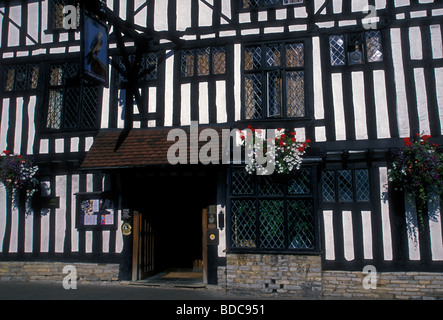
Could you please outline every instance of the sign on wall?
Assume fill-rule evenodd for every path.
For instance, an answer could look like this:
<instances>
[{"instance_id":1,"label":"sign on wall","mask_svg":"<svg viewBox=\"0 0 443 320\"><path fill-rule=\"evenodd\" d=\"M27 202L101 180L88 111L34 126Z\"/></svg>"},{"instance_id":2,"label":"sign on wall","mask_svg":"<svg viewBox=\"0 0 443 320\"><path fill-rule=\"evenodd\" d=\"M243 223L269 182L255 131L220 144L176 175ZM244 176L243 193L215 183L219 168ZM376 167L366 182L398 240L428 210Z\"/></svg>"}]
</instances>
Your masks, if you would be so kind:
<instances>
[{"instance_id":1,"label":"sign on wall","mask_svg":"<svg viewBox=\"0 0 443 320\"><path fill-rule=\"evenodd\" d=\"M83 17L82 30L82 48L83 46L82 55L83 75L94 82L108 87L109 60L108 53L108 29L107 25L85 14Z\"/></svg>"},{"instance_id":2,"label":"sign on wall","mask_svg":"<svg viewBox=\"0 0 443 320\"><path fill-rule=\"evenodd\" d=\"M98 229L107 230L116 228L116 220L115 209L113 200L103 196L102 194L94 193L83 193L81 194L77 194L77 228L82 229Z\"/></svg>"}]
</instances>

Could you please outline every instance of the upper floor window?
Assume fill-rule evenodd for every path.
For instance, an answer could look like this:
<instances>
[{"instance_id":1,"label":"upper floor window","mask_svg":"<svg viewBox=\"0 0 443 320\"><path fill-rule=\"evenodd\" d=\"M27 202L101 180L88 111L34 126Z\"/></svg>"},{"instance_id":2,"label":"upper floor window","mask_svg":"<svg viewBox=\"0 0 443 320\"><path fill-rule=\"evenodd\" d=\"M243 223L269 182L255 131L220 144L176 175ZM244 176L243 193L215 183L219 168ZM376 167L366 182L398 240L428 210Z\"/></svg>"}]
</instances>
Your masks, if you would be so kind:
<instances>
[{"instance_id":1,"label":"upper floor window","mask_svg":"<svg viewBox=\"0 0 443 320\"><path fill-rule=\"evenodd\" d=\"M49 6L48 11L48 26L50 30L64 30L64 20L66 15L63 11L64 7L70 5L76 7L77 22L77 26L81 25L80 24L80 6L77 0L50 0L48 6Z\"/></svg>"},{"instance_id":2,"label":"upper floor window","mask_svg":"<svg viewBox=\"0 0 443 320\"><path fill-rule=\"evenodd\" d=\"M38 85L39 73L39 66L36 64L21 64L17 65L13 65L5 66L4 77L4 91L8 92L17 91L36 89Z\"/></svg>"},{"instance_id":3,"label":"upper floor window","mask_svg":"<svg viewBox=\"0 0 443 320\"><path fill-rule=\"evenodd\" d=\"M271 6L286 5L299 4L304 2L304 0L242 0L242 8L251 8L264 7Z\"/></svg>"},{"instance_id":4,"label":"upper floor window","mask_svg":"<svg viewBox=\"0 0 443 320\"><path fill-rule=\"evenodd\" d=\"M146 53L141 56L141 60L137 66L138 83L153 80L157 80L158 72L158 64L159 60L157 56L154 52L149 52L151 53ZM119 80L120 84L127 82L127 76L131 76L127 72L124 64L121 58L119 64L121 68L126 74L119 74ZM135 55L129 55L129 61L131 64L134 63Z\"/></svg>"},{"instance_id":5,"label":"upper floor window","mask_svg":"<svg viewBox=\"0 0 443 320\"><path fill-rule=\"evenodd\" d=\"M182 52L181 71L182 77L186 78L191 77L198 76L221 75L226 73L226 49L223 47L205 47L207 48L189 49L184 49Z\"/></svg>"},{"instance_id":6,"label":"upper floor window","mask_svg":"<svg viewBox=\"0 0 443 320\"><path fill-rule=\"evenodd\" d=\"M50 66L50 71L48 91L48 106L46 115L45 128L51 130L62 130L95 129L97 126L97 117L99 98L99 87L89 83L85 80L81 80L79 76L79 65L75 63L63 63L61 64L54 64Z\"/></svg>"},{"instance_id":7,"label":"upper floor window","mask_svg":"<svg viewBox=\"0 0 443 320\"><path fill-rule=\"evenodd\" d=\"M380 31L368 31L361 33L353 33L337 35L333 35L329 37L330 57L330 61L332 66L352 65L377 62L383 61L382 37Z\"/></svg>"},{"instance_id":8,"label":"upper floor window","mask_svg":"<svg viewBox=\"0 0 443 320\"><path fill-rule=\"evenodd\" d=\"M305 53L304 43L282 43L248 46L244 48L243 70L244 92L244 119L250 119L279 118L298 118L306 116L305 99Z\"/></svg>"}]
</instances>

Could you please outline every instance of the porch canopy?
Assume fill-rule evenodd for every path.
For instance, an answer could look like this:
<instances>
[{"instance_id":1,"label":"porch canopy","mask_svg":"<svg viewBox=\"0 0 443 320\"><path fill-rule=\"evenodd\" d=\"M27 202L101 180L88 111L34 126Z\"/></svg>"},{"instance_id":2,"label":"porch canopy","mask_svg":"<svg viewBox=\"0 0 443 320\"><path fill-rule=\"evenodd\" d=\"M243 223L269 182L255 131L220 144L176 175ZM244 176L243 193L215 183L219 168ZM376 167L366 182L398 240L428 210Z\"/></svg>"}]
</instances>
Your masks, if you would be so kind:
<instances>
[{"instance_id":1,"label":"porch canopy","mask_svg":"<svg viewBox=\"0 0 443 320\"><path fill-rule=\"evenodd\" d=\"M186 164L200 164L198 157L200 149L212 140L205 134L201 135L202 131L206 129L212 129L210 132L218 138L218 148L213 150L218 154L210 155L219 160L215 163L221 164L224 144L222 140L230 137L228 136L223 137L223 133L229 132L230 128L224 127L199 127L192 131L190 127L185 128L139 129L133 129L125 133L121 130L108 130L100 131L97 135L81 166L82 169L97 170L124 168L142 167L158 165L167 165L172 163L168 160L168 152L171 147L175 150L180 149L180 153L186 150ZM174 138L174 133L168 142L168 134L173 130L181 130L182 136ZM191 153L191 141L193 146L198 146L198 152L193 148ZM179 157L178 150L174 156ZM203 140L199 142L199 137Z\"/></svg>"}]
</instances>

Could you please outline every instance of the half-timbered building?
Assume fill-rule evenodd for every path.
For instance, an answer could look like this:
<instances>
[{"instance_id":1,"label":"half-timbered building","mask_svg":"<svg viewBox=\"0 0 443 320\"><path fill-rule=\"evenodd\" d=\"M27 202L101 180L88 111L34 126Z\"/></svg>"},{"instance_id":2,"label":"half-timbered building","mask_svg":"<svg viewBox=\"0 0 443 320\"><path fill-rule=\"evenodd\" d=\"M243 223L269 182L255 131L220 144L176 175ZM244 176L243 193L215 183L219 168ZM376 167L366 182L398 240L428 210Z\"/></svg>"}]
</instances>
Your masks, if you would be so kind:
<instances>
[{"instance_id":1,"label":"half-timbered building","mask_svg":"<svg viewBox=\"0 0 443 320\"><path fill-rule=\"evenodd\" d=\"M310 297L329 296L402 298L443 296L443 238L439 196L428 204L428 220L418 225L416 211L401 192L385 192L392 155L403 145L403 139L423 132L432 136L432 142L443 145L443 49L442 32L443 0L418 0L108 0L97 15L109 25L109 79L104 86L82 77L82 6L73 0L13 0L0 3L0 149L33 158L39 169L40 188L29 211L22 196L15 205L5 189L0 187L0 279L62 279L64 265L76 265L80 280L138 280L171 268L203 268L203 281L231 290ZM298 139L312 141L299 171L288 179L247 174L243 163L202 162L190 157L180 164L169 163L167 153L176 141L167 138L172 129L183 129L186 134L185 149L200 137L197 148L205 143L204 128L222 136L222 131L249 127L268 129L282 128L296 131ZM76 9L78 28L66 29L64 7L70 5ZM369 278L376 287L364 286Z\"/></svg>"}]
</instances>

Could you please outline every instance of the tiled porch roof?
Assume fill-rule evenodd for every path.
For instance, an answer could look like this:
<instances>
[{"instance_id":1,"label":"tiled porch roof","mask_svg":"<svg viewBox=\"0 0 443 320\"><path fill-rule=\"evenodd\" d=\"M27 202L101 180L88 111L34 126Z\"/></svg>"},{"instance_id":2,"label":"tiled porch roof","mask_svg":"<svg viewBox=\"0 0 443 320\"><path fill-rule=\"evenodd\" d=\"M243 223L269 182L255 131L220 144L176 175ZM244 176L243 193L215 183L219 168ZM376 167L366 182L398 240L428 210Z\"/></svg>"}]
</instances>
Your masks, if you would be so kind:
<instances>
[{"instance_id":1,"label":"tiled porch roof","mask_svg":"<svg viewBox=\"0 0 443 320\"><path fill-rule=\"evenodd\" d=\"M170 147L178 142L174 141L168 141L167 137L172 128L165 129L132 129L116 151L115 148L119 139L122 130L106 130L98 133L91 148L87 154L81 166L82 169L104 169L134 167L142 167L156 165L165 165L170 164L167 158L167 154ZM187 155L188 163L190 163L190 139L197 139L193 141L198 141L198 135L192 136L189 133L189 127L183 129L187 134ZM222 130L230 128L213 127L217 132L220 140L219 157L221 164L222 146ZM199 149L208 142L207 141L199 142ZM199 127L199 132L205 129L205 127ZM184 143L184 140L179 143Z\"/></svg>"}]
</instances>

